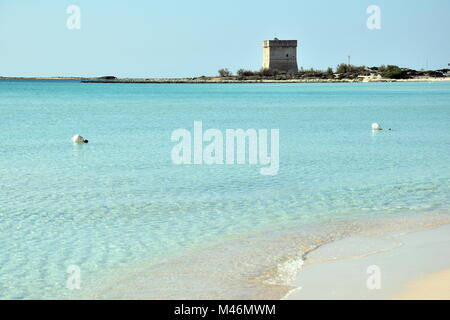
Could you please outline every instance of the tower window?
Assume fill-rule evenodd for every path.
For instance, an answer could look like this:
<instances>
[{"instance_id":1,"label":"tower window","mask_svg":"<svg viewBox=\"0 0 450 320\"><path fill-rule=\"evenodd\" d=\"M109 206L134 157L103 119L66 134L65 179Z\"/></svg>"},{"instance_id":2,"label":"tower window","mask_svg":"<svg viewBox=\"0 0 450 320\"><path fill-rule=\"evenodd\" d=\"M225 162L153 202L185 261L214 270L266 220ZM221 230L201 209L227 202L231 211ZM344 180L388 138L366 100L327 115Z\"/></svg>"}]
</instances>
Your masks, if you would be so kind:
<instances>
[{"instance_id":1,"label":"tower window","mask_svg":"<svg viewBox=\"0 0 450 320\"><path fill-rule=\"evenodd\" d=\"M289 54L286 54L286 57L289 57Z\"/></svg>"}]
</instances>

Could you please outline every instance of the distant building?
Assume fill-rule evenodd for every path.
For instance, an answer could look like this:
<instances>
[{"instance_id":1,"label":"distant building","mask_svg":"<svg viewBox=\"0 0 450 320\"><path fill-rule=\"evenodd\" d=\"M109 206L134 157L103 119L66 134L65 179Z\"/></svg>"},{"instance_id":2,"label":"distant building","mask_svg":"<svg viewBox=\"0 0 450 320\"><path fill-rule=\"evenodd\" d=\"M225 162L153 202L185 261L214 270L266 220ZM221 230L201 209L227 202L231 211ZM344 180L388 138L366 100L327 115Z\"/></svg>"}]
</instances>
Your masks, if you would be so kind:
<instances>
[{"instance_id":1,"label":"distant building","mask_svg":"<svg viewBox=\"0 0 450 320\"><path fill-rule=\"evenodd\" d=\"M263 69L268 69L284 71L289 72L298 72L297 57L297 40L280 40L274 37L274 40L264 40L263 45Z\"/></svg>"}]
</instances>

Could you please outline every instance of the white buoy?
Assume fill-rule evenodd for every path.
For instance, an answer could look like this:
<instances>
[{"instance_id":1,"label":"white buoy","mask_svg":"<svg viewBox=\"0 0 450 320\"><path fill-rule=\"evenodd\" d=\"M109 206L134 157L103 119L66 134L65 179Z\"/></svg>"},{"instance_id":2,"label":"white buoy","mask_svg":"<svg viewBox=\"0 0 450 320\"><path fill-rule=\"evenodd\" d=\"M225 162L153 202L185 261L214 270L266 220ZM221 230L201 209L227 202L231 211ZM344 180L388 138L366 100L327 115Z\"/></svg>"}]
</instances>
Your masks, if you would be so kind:
<instances>
[{"instance_id":1,"label":"white buoy","mask_svg":"<svg viewBox=\"0 0 450 320\"><path fill-rule=\"evenodd\" d=\"M381 126L377 123L373 123L372 126L372 130L377 131L382 130Z\"/></svg>"},{"instance_id":2,"label":"white buoy","mask_svg":"<svg viewBox=\"0 0 450 320\"><path fill-rule=\"evenodd\" d=\"M88 143L88 140L84 139L81 135L78 134L72 137L72 142L75 144L81 144Z\"/></svg>"}]
</instances>

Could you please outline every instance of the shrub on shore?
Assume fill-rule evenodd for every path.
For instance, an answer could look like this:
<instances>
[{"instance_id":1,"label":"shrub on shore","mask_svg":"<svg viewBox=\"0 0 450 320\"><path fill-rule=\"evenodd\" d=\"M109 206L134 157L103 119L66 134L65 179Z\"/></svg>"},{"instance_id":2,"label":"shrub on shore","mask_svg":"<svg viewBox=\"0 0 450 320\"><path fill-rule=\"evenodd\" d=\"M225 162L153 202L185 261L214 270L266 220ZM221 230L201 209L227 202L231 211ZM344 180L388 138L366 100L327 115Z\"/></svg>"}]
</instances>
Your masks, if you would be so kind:
<instances>
[{"instance_id":1,"label":"shrub on shore","mask_svg":"<svg viewBox=\"0 0 450 320\"><path fill-rule=\"evenodd\" d=\"M232 73L226 68L221 68L223 69L219 69L218 72L220 77L228 77L232 76Z\"/></svg>"},{"instance_id":2,"label":"shrub on shore","mask_svg":"<svg viewBox=\"0 0 450 320\"><path fill-rule=\"evenodd\" d=\"M246 77L253 76L257 73L250 70L240 69L237 71L237 75L240 77Z\"/></svg>"},{"instance_id":3,"label":"shrub on shore","mask_svg":"<svg viewBox=\"0 0 450 320\"><path fill-rule=\"evenodd\" d=\"M410 74L409 71L413 71L414 70L404 69L394 65L389 65L387 66L380 66L378 70L383 78L394 79L406 79L410 78Z\"/></svg>"},{"instance_id":4,"label":"shrub on shore","mask_svg":"<svg viewBox=\"0 0 450 320\"><path fill-rule=\"evenodd\" d=\"M272 77L277 75L278 74L278 70L271 69L261 68L260 72L259 70L259 75L263 77Z\"/></svg>"},{"instance_id":5,"label":"shrub on shore","mask_svg":"<svg viewBox=\"0 0 450 320\"><path fill-rule=\"evenodd\" d=\"M255 71L244 69L239 69L234 77L228 69L220 69L218 74L222 77L232 77L239 80L298 80L302 79L309 80L346 80L344 79L362 80L362 76L380 75L384 78L389 79L408 79L419 76L442 77L448 74L449 69L445 69L433 71L418 71L400 67L393 65L382 65L378 67L375 66L371 67L350 65L342 63L337 66L336 73L330 66L326 70L308 69L301 68L296 72L287 72L274 69L262 69Z\"/></svg>"},{"instance_id":6,"label":"shrub on shore","mask_svg":"<svg viewBox=\"0 0 450 320\"><path fill-rule=\"evenodd\" d=\"M361 75L370 72L370 69L366 68L366 66L357 66L341 63L343 64L339 64L336 69L336 73L341 74L356 74Z\"/></svg>"}]
</instances>

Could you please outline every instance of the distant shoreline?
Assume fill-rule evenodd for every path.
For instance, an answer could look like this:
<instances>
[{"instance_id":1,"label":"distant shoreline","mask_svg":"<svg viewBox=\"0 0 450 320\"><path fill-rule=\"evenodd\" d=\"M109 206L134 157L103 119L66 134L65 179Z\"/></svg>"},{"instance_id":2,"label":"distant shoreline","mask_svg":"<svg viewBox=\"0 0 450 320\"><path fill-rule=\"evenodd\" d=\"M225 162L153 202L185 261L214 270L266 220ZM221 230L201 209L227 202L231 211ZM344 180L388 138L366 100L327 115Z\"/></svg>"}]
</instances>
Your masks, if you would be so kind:
<instances>
[{"instance_id":1,"label":"distant shoreline","mask_svg":"<svg viewBox=\"0 0 450 320\"><path fill-rule=\"evenodd\" d=\"M408 79L395 79L377 78L363 77L356 79L316 79L312 78L308 79L290 79L284 80L262 79L255 80L241 79L223 79L219 77L193 78L123 78L109 79L80 77L0 77L0 80L58 80L62 81L67 80L77 80L83 83L144 83L152 84L174 83L191 83L195 84L208 83L349 83L390 82L446 82L450 81L450 77L437 78L435 77L420 77Z\"/></svg>"},{"instance_id":2,"label":"distant shoreline","mask_svg":"<svg viewBox=\"0 0 450 320\"><path fill-rule=\"evenodd\" d=\"M277 80L269 79L251 80L241 79L243 80L235 79L231 79L209 78L205 79L193 78L195 79L187 78L147 79L121 79L111 80L91 79L81 80L82 83L191 83L195 84L208 83L278 83L358 83L381 82L435 82L450 81L450 77L442 78L437 78L427 77L425 78L403 79L328 79L299 79Z\"/></svg>"},{"instance_id":3,"label":"distant shoreline","mask_svg":"<svg viewBox=\"0 0 450 320\"><path fill-rule=\"evenodd\" d=\"M78 80L82 81L81 80L93 79L94 78L82 77L14 77L4 76L0 76L0 80Z\"/></svg>"}]
</instances>

